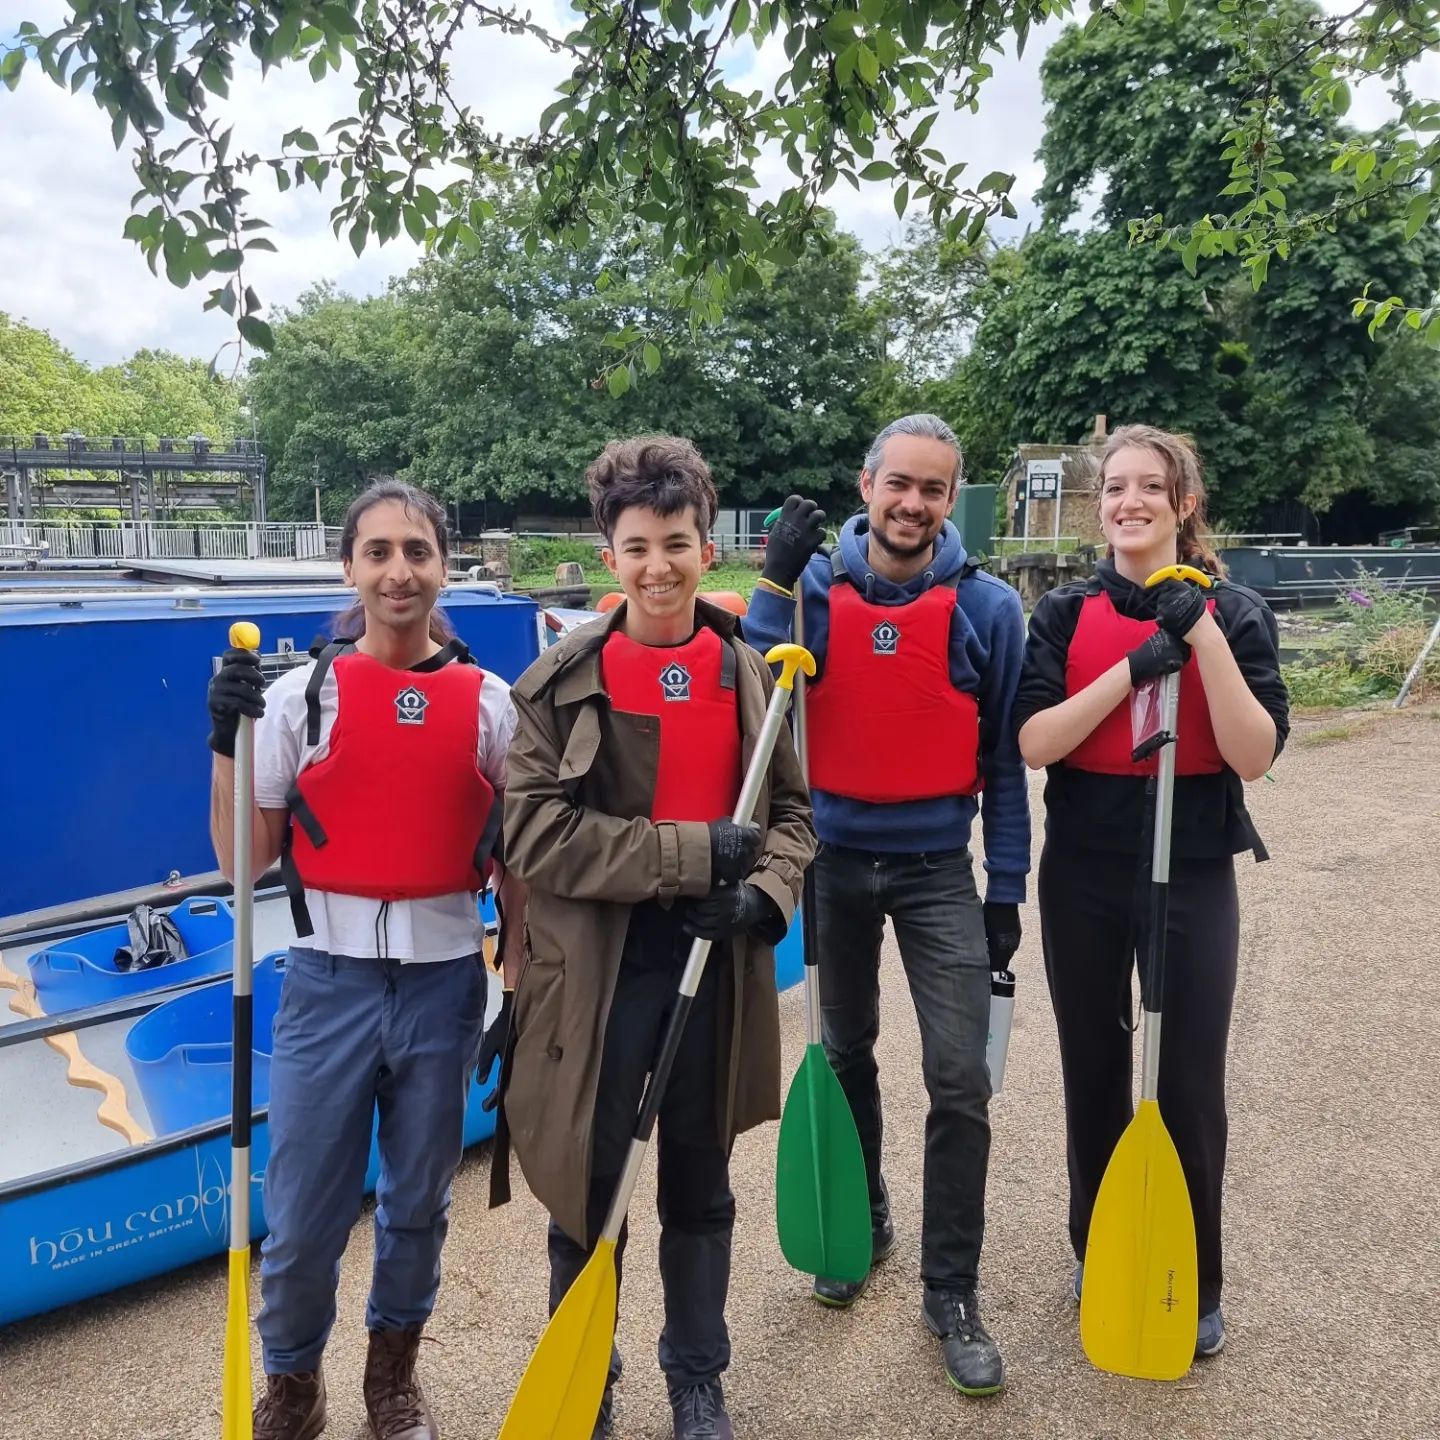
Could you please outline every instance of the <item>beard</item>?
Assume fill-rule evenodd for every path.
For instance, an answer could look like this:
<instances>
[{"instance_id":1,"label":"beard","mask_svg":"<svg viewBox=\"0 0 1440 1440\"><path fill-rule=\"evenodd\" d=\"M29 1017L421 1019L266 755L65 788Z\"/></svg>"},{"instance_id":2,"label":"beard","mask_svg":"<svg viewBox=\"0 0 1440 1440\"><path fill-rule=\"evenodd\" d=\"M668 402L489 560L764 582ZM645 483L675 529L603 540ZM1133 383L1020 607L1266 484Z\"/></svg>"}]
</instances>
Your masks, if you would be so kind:
<instances>
[{"instance_id":1,"label":"beard","mask_svg":"<svg viewBox=\"0 0 1440 1440\"><path fill-rule=\"evenodd\" d=\"M872 526L870 532L871 539L889 554L898 559L912 559L930 549L934 543L939 528L921 534L913 543L898 542L887 529Z\"/></svg>"}]
</instances>

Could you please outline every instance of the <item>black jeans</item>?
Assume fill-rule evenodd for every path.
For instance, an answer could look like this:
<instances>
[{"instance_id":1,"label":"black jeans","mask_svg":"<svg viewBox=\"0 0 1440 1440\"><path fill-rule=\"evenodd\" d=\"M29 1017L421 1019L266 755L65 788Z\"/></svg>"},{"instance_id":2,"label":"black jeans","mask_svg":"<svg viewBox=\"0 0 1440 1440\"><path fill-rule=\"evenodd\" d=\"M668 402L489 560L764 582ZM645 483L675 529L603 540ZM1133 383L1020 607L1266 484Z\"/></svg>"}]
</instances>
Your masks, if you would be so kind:
<instances>
[{"instance_id":1,"label":"black jeans","mask_svg":"<svg viewBox=\"0 0 1440 1440\"><path fill-rule=\"evenodd\" d=\"M1135 954L1146 954L1141 930L1148 901L1148 862L1132 856L1074 849L1047 842L1040 860L1038 886L1045 964L1057 1023L1065 1096L1070 1193L1069 1226L1075 1256L1083 1260L1094 1202L1112 1152L1133 1115L1132 1071L1139 1043L1129 1032ZM1233 858L1173 861L1169 889L1159 1106L1185 1172L1196 1225L1201 1316L1218 1306L1222 1288L1221 1197L1228 1133L1225 1099L1225 1061L1236 980L1239 921Z\"/></svg>"},{"instance_id":2,"label":"black jeans","mask_svg":"<svg viewBox=\"0 0 1440 1440\"><path fill-rule=\"evenodd\" d=\"M874 1049L879 1030L879 958L884 919L891 917L919 1021L924 1081L930 1102L926 1121L921 1272L926 1286L949 1289L976 1283L984 1226L984 1201L990 1143L988 1108L991 1090L985 1059L990 999L990 972L981 911L969 849L919 854L870 853L821 843L815 861L822 1029L826 1051L855 1117L866 1162L872 1214L878 1226L888 1204L881 1176L882 1109Z\"/></svg>"},{"instance_id":3,"label":"black jeans","mask_svg":"<svg viewBox=\"0 0 1440 1440\"><path fill-rule=\"evenodd\" d=\"M717 997L721 971L729 971L728 945L714 947L693 1004L658 1117L658 1210L661 1226L659 1261L665 1304L665 1323L658 1342L659 1364L673 1390L712 1380L729 1365L730 1343L725 1319L735 1207L728 1176L728 1151L721 1142L717 1114ZM585 1264L604 1223L633 1134L644 1086L675 1000L690 941L675 926L639 906L632 925L607 1024L596 1105L590 1187L587 1205L587 1246L580 1246L552 1221L549 1228L550 1308L552 1314ZM616 1249L617 1277L621 1270L629 1226L622 1229ZM618 1350L612 1350L611 1382L621 1370Z\"/></svg>"}]
</instances>

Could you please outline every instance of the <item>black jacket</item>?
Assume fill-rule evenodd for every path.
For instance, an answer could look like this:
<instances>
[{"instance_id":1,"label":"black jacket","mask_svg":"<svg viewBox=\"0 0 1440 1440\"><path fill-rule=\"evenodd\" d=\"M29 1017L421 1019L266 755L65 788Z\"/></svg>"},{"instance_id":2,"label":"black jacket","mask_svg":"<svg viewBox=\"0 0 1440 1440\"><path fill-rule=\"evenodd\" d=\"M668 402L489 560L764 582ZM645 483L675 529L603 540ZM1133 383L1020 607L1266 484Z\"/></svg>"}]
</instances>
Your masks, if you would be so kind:
<instances>
[{"instance_id":1,"label":"black jacket","mask_svg":"<svg viewBox=\"0 0 1440 1440\"><path fill-rule=\"evenodd\" d=\"M1017 730L1036 714L1066 700L1066 659L1087 591L1098 582L1120 615L1138 619L1154 619L1154 596L1119 575L1109 560L1099 562L1093 580L1071 582L1042 596L1030 619L1022 674L1013 712ZM1150 832L1144 778L1082 772L1061 762L1048 767L1046 837L1063 844L1137 855L1148 849ZM1246 809L1240 778L1228 767L1217 775L1176 776L1171 854L1180 859L1219 857L1259 846ZM1277 625L1273 613L1254 590L1219 580L1214 587L1215 616L1249 688L1275 721L1277 756L1288 735L1288 696L1279 668Z\"/></svg>"}]
</instances>

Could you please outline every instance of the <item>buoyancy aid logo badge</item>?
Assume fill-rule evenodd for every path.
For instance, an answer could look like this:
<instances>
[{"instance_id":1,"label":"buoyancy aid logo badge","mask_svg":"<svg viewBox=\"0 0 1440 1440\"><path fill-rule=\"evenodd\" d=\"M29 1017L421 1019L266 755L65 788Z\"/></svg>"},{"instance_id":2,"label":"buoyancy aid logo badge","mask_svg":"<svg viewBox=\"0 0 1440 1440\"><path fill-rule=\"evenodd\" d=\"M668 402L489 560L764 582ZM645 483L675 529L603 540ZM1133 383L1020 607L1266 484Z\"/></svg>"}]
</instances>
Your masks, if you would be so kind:
<instances>
[{"instance_id":1,"label":"buoyancy aid logo badge","mask_svg":"<svg viewBox=\"0 0 1440 1440\"><path fill-rule=\"evenodd\" d=\"M689 670L683 665L677 662L670 662L660 673L659 679L662 687L664 701L689 701L691 697L691 676Z\"/></svg>"},{"instance_id":2,"label":"buoyancy aid logo badge","mask_svg":"<svg viewBox=\"0 0 1440 1440\"><path fill-rule=\"evenodd\" d=\"M893 622L886 620L878 623L872 632L873 652L877 655L896 655L901 632Z\"/></svg>"},{"instance_id":3,"label":"buoyancy aid logo badge","mask_svg":"<svg viewBox=\"0 0 1440 1440\"><path fill-rule=\"evenodd\" d=\"M395 698L397 723L404 725L422 725L424 721L424 714L429 702L426 694L412 684L401 690Z\"/></svg>"}]
</instances>

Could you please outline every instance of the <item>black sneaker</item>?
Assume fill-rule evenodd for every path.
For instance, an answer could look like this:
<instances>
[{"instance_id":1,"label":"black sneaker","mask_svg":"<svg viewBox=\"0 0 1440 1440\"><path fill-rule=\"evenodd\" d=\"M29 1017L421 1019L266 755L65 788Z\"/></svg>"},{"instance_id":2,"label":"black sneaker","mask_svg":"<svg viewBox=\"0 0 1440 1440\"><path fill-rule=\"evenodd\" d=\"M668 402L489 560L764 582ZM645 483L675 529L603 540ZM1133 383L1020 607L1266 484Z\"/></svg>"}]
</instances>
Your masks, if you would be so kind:
<instances>
[{"instance_id":1,"label":"black sneaker","mask_svg":"<svg viewBox=\"0 0 1440 1440\"><path fill-rule=\"evenodd\" d=\"M945 1373L952 1386L967 1396L988 1396L999 1392L1004 1384L1004 1366L999 1350L981 1322L976 1289L972 1287L954 1290L925 1289L922 1307L922 1315L927 1328L941 1340Z\"/></svg>"},{"instance_id":2,"label":"black sneaker","mask_svg":"<svg viewBox=\"0 0 1440 1440\"><path fill-rule=\"evenodd\" d=\"M709 1382L670 1391L674 1440L734 1440L733 1429L725 1409L721 1384L716 1380Z\"/></svg>"},{"instance_id":3,"label":"black sneaker","mask_svg":"<svg viewBox=\"0 0 1440 1440\"><path fill-rule=\"evenodd\" d=\"M1084 1263L1080 1262L1076 1267L1072 1277L1071 1294L1074 1302L1078 1305L1081 1301L1082 1296Z\"/></svg>"},{"instance_id":4,"label":"black sneaker","mask_svg":"<svg viewBox=\"0 0 1440 1440\"><path fill-rule=\"evenodd\" d=\"M872 1255L871 1270L859 1282L848 1282L819 1277L814 1280L812 1294L817 1301L832 1308L847 1309L864 1293L868 1286L874 1267L889 1257L896 1247L896 1235L892 1220L887 1214L882 1226L872 1232Z\"/></svg>"}]
</instances>

